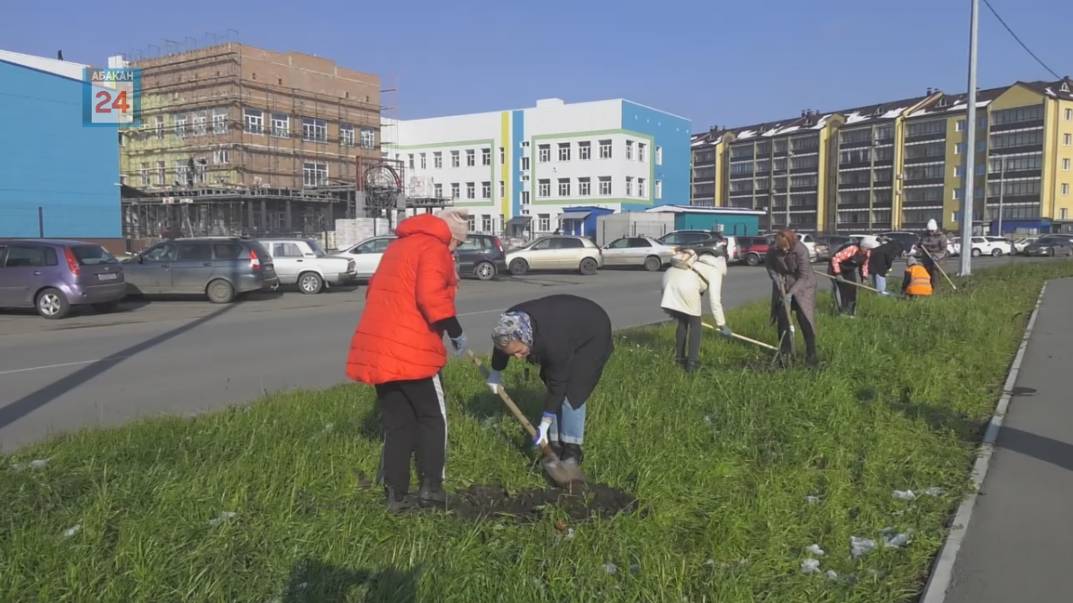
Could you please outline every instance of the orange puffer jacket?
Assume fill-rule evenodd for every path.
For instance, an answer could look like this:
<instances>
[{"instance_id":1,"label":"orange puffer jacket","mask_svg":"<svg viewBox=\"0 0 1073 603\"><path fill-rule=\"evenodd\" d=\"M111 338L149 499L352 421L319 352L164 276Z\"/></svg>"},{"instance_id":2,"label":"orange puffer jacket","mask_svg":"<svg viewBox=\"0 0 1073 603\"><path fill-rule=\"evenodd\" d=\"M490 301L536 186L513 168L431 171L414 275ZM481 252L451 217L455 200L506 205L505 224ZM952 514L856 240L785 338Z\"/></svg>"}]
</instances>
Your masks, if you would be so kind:
<instances>
[{"instance_id":1,"label":"orange puffer jacket","mask_svg":"<svg viewBox=\"0 0 1073 603\"><path fill-rule=\"evenodd\" d=\"M365 308L351 342L346 371L350 379L373 385L396 381L425 379L434 376L446 364L446 354L441 332L433 324L456 315L454 300L458 285L453 258L448 246L452 237L446 221L431 214L424 214L404 220L395 231L399 238L387 247L377 270L368 285Z\"/></svg>"}]
</instances>

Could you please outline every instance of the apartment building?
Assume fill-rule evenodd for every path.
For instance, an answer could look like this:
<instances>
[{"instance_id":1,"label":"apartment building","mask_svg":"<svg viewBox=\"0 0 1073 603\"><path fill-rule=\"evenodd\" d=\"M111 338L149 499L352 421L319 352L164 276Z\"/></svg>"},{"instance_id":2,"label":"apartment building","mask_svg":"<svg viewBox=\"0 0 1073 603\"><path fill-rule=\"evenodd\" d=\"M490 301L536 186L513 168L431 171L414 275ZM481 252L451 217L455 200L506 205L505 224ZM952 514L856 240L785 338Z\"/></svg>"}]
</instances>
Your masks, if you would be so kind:
<instances>
[{"instance_id":1,"label":"apartment building","mask_svg":"<svg viewBox=\"0 0 1073 603\"><path fill-rule=\"evenodd\" d=\"M623 99L568 104L560 99L543 99L526 109L398 121L385 128L384 156L401 162L406 174L406 196L450 199L454 206L470 208L474 231L515 235L549 233L560 228L564 208L580 205L602 207L617 210L638 210L661 204L689 204L689 120Z\"/></svg>"},{"instance_id":2,"label":"apartment building","mask_svg":"<svg viewBox=\"0 0 1073 603\"><path fill-rule=\"evenodd\" d=\"M718 128L692 136L692 204L743 207L766 211L766 227L790 226L801 229L831 232L921 229L932 218L951 230L958 228L966 181L966 153L975 152L974 185L974 222L978 231L998 232L1001 212L1001 232L1073 231L1073 200L1070 164L1073 160L1073 82L1067 78L1054 82L1024 82L977 92L976 149L966 150L967 94L953 95L930 89L923 96L824 113L805 111L796 119L736 128Z\"/></svg>"},{"instance_id":3,"label":"apartment building","mask_svg":"<svg viewBox=\"0 0 1073 603\"><path fill-rule=\"evenodd\" d=\"M123 131L120 171L129 194L125 194L125 226L143 236L168 222L184 234L229 234L241 230L251 232L305 232L323 230L323 225L345 214L355 187L357 157L379 158L380 84L378 76L340 67L331 60L296 52L279 53L233 42L136 62L134 66L142 68L142 127ZM161 207L176 198L189 199L193 209Z\"/></svg>"}]
</instances>

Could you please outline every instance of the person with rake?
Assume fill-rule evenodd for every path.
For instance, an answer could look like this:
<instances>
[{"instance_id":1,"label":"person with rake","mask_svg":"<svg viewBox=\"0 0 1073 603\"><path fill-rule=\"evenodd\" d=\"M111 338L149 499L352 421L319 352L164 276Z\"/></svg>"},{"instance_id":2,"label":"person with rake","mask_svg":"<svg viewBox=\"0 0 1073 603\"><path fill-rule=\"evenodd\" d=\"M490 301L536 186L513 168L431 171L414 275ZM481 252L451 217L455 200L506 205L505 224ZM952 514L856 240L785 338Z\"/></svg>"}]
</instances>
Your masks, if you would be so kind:
<instances>
[{"instance_id":1,"label":"person with rake","mask_svg":"<svg viewBox=\"0 0 1073 603\"><path fill-rule=\"evenodd\" d=\"M919 247L923 254L922 264L929 274L932 288L936 288L938 281L938 276L941 269L938 265L946 256L948 251L948 240L946 236L940 229L935 219L930 219L926 225L927 233L922 237ZM970 248L962 251L966 253L971 251L971 246L966 246Z\"/></svg>"},{"instance_id":2,"label":"person with rake","mask_svg":"<svg viewBox=\"0 0 1073 603\"><path fill-rule=\"evenodd\" d=\"M533 443L538 449L548 444L563 463L582 464L586 414L586 403L600 380L604 366L613 352L611 321L605 310L593 301L572 295L554 295L517 304L502 314L492 332L494 347L487 384L494 394L502 385L502 373L511 357L540 365L540 376L546 388L542 415Z\"/></svg>"},{"instance_id":3,"label":"person with rake","mask_svg":"<svg viewBox=\"0 0 1073 603\"><path fill-rule=\"evenodd\" d=\"M806 343L806 363L810 366L817 366L815 306L816 278L810 264L810 256L808 250L792 229L783 229L777 233L766 257L766 269L773 283L771 301L771 321L777 324L781 357L786 358L793 354L793 332L791 312L795 313Z\"/></svg>"},{"instance_id":4,"label":"person with rake","mask_svg":"<svg viewBox=\"0 0 1073 603\"><path fill-rule=\"evenodd\" d=\"M688 372L695 372L699 366L699 355L703 309L702 296L707 290L711 310L718 330L724 337L731 337L733 333L727 324L721 301L722 282L727 272L726 260L717 249L702 247L699 251L688 248L678 248L671 260L671 266L663 274L661 307L677 322L675 351L677 364Z\"/></svg>"},{"instance_id":5,"label":"person with rake","mask_svg":"<svg viewBox=\"0 0 1073 603\"><path fill-rule=\"evenodd\" d=\"M851 242L844 245L831 257L829 265L829 274L834 277L834 292L838 313L844 316L855 317L857 297L857 290L856 283L867 281L869 276L870 252L878 246L878 242L874 237L868 236L862 238L861 242Z\"/></svg>"}]
</instances>

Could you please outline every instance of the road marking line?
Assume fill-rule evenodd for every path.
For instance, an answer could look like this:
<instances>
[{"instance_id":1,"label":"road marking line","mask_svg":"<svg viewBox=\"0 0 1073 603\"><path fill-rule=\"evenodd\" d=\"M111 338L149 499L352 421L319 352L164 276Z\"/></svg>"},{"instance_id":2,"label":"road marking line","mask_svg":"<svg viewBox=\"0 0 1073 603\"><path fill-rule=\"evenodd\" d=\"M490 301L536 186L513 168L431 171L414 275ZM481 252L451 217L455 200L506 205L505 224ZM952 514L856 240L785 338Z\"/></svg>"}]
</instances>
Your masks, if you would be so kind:
<instances>
[{"instance_id":1,"label":"road marking line","mask_svg":"<svg viewBox=\"0 0 1073 603\"><path fill-rule=\"evenodd\" d=\"M458 314L457 313L456 317L461 317L477 315L493 313L498 313L504 311L499 309L492 309L494 310L489 310L469 312Z\"/></svg>"},{"instance_id":2,"label":"road marking line","mask_svg":"<svg viewBox=\"0 0 1073 603\"><path fill-rule=\"evenodd\" d=\"M107 359L103 358L98 359L61 363L16 369L0 371L0 376L25 372L82 365L95 363ZM128 357L129 356L116 356L112 357L108 357L107 360L116 360Z\"/></svg>"}]
</instances>

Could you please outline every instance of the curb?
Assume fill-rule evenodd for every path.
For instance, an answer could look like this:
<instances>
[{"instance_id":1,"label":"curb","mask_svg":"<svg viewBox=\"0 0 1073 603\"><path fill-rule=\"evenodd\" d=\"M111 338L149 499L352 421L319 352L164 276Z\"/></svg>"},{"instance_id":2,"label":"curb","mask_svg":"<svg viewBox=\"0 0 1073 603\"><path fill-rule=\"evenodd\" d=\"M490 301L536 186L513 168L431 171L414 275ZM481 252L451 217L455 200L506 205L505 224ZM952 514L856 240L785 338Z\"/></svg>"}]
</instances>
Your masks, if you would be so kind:
<instances>
[{"instance_id":1,"label":"curb","mask_svg":"<svg viewBox=\"0 0 1073 603\"><path fill-rule=\"evenodd\" d=\"M986 430L970 475L972 488L960 505L950 525L950 529L938 556L935 561L928 582L918 603L943 603L952 582L955 563L970 522L978 494L986 477L996 441L1006 415L1027 346L1035 325L1040 307L1048 284L1044 282L1020 345L1011 366L1000 397Z\"/></svg>"}]
</instances>

